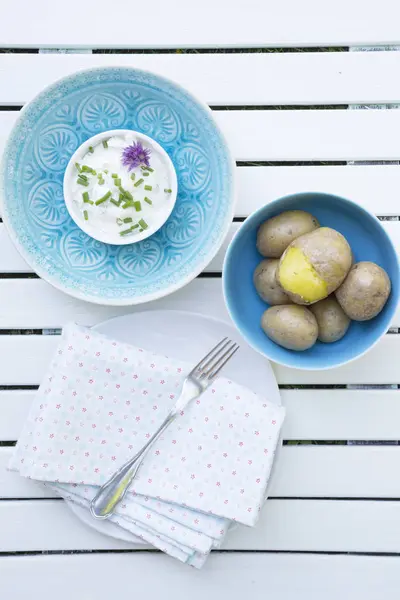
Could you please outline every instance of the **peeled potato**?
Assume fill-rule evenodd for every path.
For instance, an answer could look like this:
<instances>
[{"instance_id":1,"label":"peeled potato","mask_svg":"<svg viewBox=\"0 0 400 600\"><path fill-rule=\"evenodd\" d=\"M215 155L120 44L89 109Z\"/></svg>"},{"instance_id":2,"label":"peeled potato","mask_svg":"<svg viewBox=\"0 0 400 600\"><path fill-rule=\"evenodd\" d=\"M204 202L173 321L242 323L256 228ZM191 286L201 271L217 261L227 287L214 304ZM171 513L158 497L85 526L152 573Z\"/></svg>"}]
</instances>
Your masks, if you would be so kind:
<instances>
[{"instance_id":1,"label":"peeled potato","mask_svg":"<svg viewBox=\"0 0 400 600\"><path fill-rule=\"evenodd\" d=\"M321 342L330 343L340 340L346 333L350 324L350 320L334 297L331 296L310 306L310 310L314 315L317 321L318 327L318 338Z\"/></svg>"},{"instance_id":2,"label":"peeled potato","mask_svg":"<svg viewBox=\"0 0 400 600\"><path fill-rule=\"evenodd\" d=\"M311 311L305 307L291 304L293 305L286 305L270 307L263 314L261 320L261 327L270 339L281 346L290 350L303 351L308 349L314 345L317 339L318 331L317 321Z\"/></svg>"},{"instance_id":3,"label":"peeled potato","mask_svg":"<svg viewBox=\"0 0 400 600\"><path fill-rule=\"evenodd\" d=\"M342 284L336 291L335 295L339 303L349 318L358 321L364 321L369 320L377 316L384 306L389 296L391 289L391 283L386 271L374 263L365 261L354 264L346 278Z\"/></svg>"},{"instance_id":4,"label":"peeled potato","mask_svg":"<svg viewBox=\"0 0 400 600\"><path fill-rule=\"evenodd\" d=\"M277 279L283 289L292 300L296 303L305 305L312 304L325 298L340 286L350 269L352 262L352 251L344 236L335 230L327 227L322 227L298 238L290 244L282 256L277 271Z\"/></svg>"},{"instance_id":5,"label":"peeled potato","mask_svg":"<svg viewBox=\"0 0 400 600\"><path fill-rule=\"evenodd\" d=\"M257 248L262 256L273 258L279 258L290 243L298 237L314 230L320 226L317 219L307 212L300 210L292 210L283 212L277 216L273 217L262 223L258 230L257 237Z\"/></svg>"},{"instance_id":6,"label":"peeled potato","mask_svg":"<svg viewBox=\"0 0 400 600\"><path fill-rule=\"evenodd\" d=\"M254 272L253 279L256 290L262 300L271 305L290 304L290 299L282 290L276 279L276 271L279 263L279 259L265 259L259 263Z\"/></svg>"}]
</instances>

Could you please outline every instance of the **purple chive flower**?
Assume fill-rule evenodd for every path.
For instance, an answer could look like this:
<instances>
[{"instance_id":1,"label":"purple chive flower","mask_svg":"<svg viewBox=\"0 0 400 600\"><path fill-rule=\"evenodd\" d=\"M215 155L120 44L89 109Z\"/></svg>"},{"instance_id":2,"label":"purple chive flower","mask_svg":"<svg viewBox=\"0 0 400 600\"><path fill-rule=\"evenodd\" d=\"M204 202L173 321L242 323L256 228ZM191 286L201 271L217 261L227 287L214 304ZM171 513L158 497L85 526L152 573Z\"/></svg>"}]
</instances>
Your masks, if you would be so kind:
<instances>
[{"instance_id":1,"label":"purple chive flower","mask_svg":"<svg viewBox=\"0 0 400 600\"><path fill-rule=\"evenodd\" d=\"M123 149L122 156L122 164L130 171L137 167L141 165L150 166L149 159L150 161L151 150L143 147L142 142L137 142Z\"/></svg>"}]
</instances>

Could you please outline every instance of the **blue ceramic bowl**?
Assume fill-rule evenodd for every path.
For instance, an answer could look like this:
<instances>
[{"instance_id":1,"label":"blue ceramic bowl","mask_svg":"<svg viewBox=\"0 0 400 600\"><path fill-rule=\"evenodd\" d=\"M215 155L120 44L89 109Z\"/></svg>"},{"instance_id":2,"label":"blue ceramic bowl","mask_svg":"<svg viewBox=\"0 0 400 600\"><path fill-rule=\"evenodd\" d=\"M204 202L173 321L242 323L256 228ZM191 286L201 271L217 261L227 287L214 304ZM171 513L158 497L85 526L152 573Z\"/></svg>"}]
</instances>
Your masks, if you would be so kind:
<instances>
[{"instance_id":1,"label":"blue ceramic bowl","mask_svg":"<svg viewBox=\"0 0 400 600\"><path fill-rule=\"evenodd\" d=\"M132 305L151 301L171 293L185 285L201 272L217 252L230 228L233 216L235 193L234 189L235 165L223 136L215 122L211 110L178 85L158 75L128 67L105 67L76 72L58 81L43 90L22 109L7 141L0 170L0 198L3 220L14 243L24 258L40 276L58 288L82 300L111 305ZM70 217L65 204L63 190L64 173L71 157L84 142L96 134L115 129L132 130L148 136L162 146L174 165L178 181L178 193L175 207L165 224L149 238L127 245L113 245L100 242L87 235Z\"/></svg>"},{"instance_id":2,"label":"blue ceramic bowl","mask_svg":"<svg viewBox=\"0 0 400 600\"><path fill-rule=\"evenodd\" d=\"M223 284L225 299L230 316L243 336L251 346L273 361L293 368L314 370L330 368L345 364L367 352L388 330L397 307L399 298L399 264L396 252L389 238L378 219L352 201L331 194L317 193L301 193L284 197L268 204L251 215L242 225L229 246L224 263ZM280 347L267 337L260 326L261 315L268 307L259 297L253 285L253 271L262 258L256 248L256 236L258 228L262 222L284 211L298 209L312 213L319 221L321 225L331 227L344 235L352 248L355 261L373 261L385 269L391 279L392 289L388 301L379 315L370 321L362 322L352 322L346 335L339 341L331 344L317 343L307 351L297 352Z\"/></svg>"}]
</instances>

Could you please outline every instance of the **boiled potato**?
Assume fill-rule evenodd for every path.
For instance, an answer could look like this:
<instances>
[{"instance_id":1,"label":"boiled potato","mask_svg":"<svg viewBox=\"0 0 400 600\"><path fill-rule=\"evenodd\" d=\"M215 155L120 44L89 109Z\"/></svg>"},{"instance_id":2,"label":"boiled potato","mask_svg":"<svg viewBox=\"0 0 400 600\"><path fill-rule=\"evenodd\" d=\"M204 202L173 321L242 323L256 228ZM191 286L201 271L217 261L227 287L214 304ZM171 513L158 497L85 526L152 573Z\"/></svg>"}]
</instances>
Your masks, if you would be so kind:
<instances>
[{"instance_id":1,"label":"boiled potato","mask_svg":"<svg viewBox=\"0 0 400 600\"><path fill-rule=\"evenodd\" d=\"M300 210L290 210L282 213L265 221L258 229L257 238L257 248L262 256L274 258L279 258L290 243L298 237L314 230L320 226L317 219L307 212Z\"/></svg>"},{"instance_id":2,"label":"boiled potato","mask_svg":"<svg viewBox=\"0 0 400 600\"><path fill-rule=\"evenodd\" d=\"M334 342L340 340L346 333L350 324L350 320L334 297L331 296L310 306L310 310L315 316L318 326L318 338L321 342L328 343Z\"/></svg>"},{"instance_id":3,"label":"boiled potato","mask_svg":"<svg viewBox=\"0 0 400 600\"><path fill-rule=\"evenodd\" d=\"M365 261L354 264L341 286L337 289L335 294L338 301L345 312L351 319L358 321L365 321L374 318L383 308L389 296L391 289L391 283L386 271L374 263Z\"/></svg>"},{"instance_id":4,"label":"boiled potato","mask_svg":"<svg viewBox=\"0 0 400 600\"><path fill-rule=\"evenodd\" d=\"M261 320L261 327L270 339L281 346L290 350L303 351L308 349L313 346L316 341L318 333L317 321L311 311L305 307L294 305L282 305L268 308L263 314Z\"/></svg>"},{"instance_id":5,"label":"boiled potato","mask_svg":"<svg viewBox=\"0 0 400 600\"><path fill-rule=\"evenodd\" d=\"M305 305L314 303L325 298L340 286L350 269L352 262L352 254L351 249L344 236L335 230L327 227L322 227L298 238L290 244L282 256L277 271L277 279L283 289L294 302Z\"/></svg>"},{"instance_id":6,"label":"boiled potato","mask_svg":"<svg viewBox=\"0 0 400 600\"><path fill-rule=\"evenodd\" d=\"M276 280L276 271L279 263L278 259L265 259L259 263L254 272L253 279L256 290L262 300L271 305L291 304L291 302L288 296L283 291Z\"/></svg>"}]
</instances>

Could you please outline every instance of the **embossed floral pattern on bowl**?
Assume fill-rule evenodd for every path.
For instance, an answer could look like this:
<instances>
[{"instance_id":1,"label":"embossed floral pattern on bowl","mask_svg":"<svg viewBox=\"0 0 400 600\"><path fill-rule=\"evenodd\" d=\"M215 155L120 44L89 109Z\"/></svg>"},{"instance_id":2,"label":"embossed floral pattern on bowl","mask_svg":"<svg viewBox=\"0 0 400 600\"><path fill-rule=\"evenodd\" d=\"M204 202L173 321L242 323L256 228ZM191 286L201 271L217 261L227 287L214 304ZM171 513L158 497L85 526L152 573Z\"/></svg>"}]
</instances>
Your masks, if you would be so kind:
<instances>
[{"instance_id":1,"label":"embossed floral pattern on bowl","mask_svg":"<svg viewBox=\"0 0 400 600\"><path fill-rule=\"evenodd\" d=\"M179 86L170 81L153 74L130 68L100 68L76 73L57 82L44 90L22 110L9 138L4 155L1 177L4 220L14 242L25 259L43 278L64 291L81 299L104 304L127 305L149 301L168 294L188 283L209 263L221 245L232 221L234 200L234 165L223 137L216 125L208 108ZM70 217L65 206L62 186L65 169L72 155L82 143L93 135L111 129L133 129L152 137L163 147L173 161L177 174L179 192L174 210L164 226L151 237L136 244L119 247L95 241L80 230Z\"/></svg>"}]
</instances>

